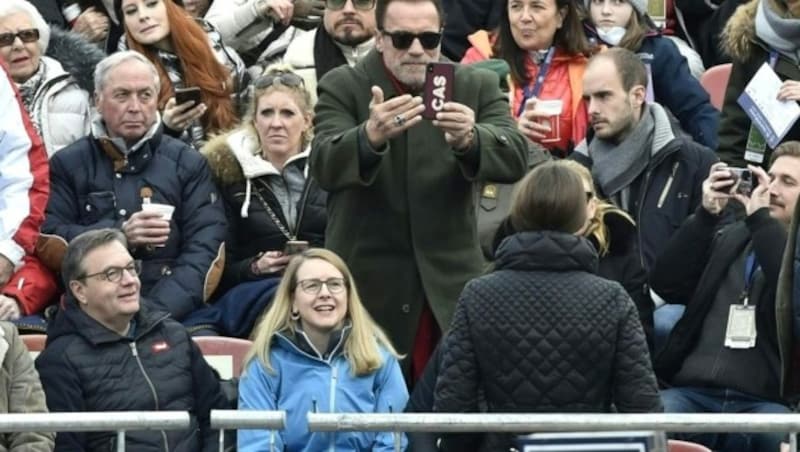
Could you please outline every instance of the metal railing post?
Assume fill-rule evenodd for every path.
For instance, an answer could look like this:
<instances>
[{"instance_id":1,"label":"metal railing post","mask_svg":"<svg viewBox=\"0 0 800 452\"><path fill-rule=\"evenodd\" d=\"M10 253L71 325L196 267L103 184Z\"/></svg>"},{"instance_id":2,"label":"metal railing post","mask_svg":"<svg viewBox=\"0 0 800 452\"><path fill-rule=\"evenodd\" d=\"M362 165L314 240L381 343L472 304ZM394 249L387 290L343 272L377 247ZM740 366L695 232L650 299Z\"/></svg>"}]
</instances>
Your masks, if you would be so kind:
<instances>
[{"instance_id":1,"label":"metal railing post","mask_svg":"<svg viewBox=\"0 0 800 452\"><path fill-rule=\"evenodd\" d=\"M789 437L790 445L790 452L797 452L797 432L792 432Z\"/></svg>"},{"instance_id":2,"label":"metal railing post","mask_svg":"<svg viewBox=\"0 0 800 452\"><path fill-rule=\"evenodd\" d=\"M125 430L118 430L117 433L117 452L125 452L125 439L126 435Z\"/></svg>"},{"instance_id":3,"label":"metal railing post","mask_svg":"<svg viewBox=\"0 0 800 452\"><path fill-rule=\"evenodd\" d=\"M224 452L225 440L224 442L225 429L220 429L219 432L219 452Z\"/></svg>"},{"instance_id":4,"label":"metal railing post","mask_svg":"<svg viewBox=\"0 0 800 452\"><path fill-rule=\"evenodd\" d=\"M402 437L403 433L398 431L394 431L393 433L394 443L394 448L395 452L402 452Z\"/></svg>"}]
</instances>

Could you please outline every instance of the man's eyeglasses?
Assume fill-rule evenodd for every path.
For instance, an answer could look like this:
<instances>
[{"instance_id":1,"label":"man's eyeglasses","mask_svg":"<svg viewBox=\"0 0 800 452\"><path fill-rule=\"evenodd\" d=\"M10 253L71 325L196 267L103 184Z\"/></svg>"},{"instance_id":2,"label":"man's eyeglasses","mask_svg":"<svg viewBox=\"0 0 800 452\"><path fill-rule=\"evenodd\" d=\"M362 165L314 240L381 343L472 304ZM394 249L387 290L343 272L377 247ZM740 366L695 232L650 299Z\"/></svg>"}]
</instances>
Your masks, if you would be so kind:
<instances>
[{"instance_id":1,"label":"man's eyeglasses","mask_svg":"<svg viewBox=\"0 0 800 452\"><path fill-rule=\"evenodd\" d=\"M342 278L331 278L324 280L314 278L312 279L307 279L298 281L297 284L304 293L311 295L316 295L320 292L323 285L325 285L331 294L337 294L343 292L347 286L346 281Z\"/></svg>"},{"instance_id":2,"label":"man's eyeglasses","mask_svg":"<svg viewBox=\"0 0 800 452\"><path fill-rule=\"evenodd\" d=\"M255 80L254 85L255 89L262 89L270 87L277 84L289 87L304 87L304 80L297 74L289 72L278 72L260 76L260 77Z\"/></svg>"},{"instance_id":3,"label":"man's eyeglasses","mask_svg":"<svg viewBox=\"0 0 800 452\"><path fill-rule=\"evenodd\" d=\"M418 34L405 31L399 31L391 32L383 30L382 33L390 37L394 47L399 50L407 50L412 46L415 39L419 39L420 43L425 50L434 50L440 43L442 36L442 32L423 32Z\"/></svg>"},{"instance_id":4,"label":"man's eyeglasses","mask_svg":"<svg viewBox=\"0 0 800 452\"><path fill-rule=\"evenodd\" d=\"M141 260L135 260L125 267L111 266L100 272L86 275L76 278L78 280L83 280L94 277L99 277L104 280L114 283L121 281L124 271L126 271L132 276L138 276L141 272Z\"/></svg>"},{"instance_id":5,"label":"man's eyeglasses","mask_svg":"<svg viewBox=\"0 0 800 452\"><path fill-rule=\"evenodd\" d=\"M17 37L19 37L23 43L30 43L38 41L40 37L40 33L38 29L34 28L30 29L26 29L20 30L15 33L12 32L0 33L0 47L4 47L9 46L13 44Z\"/></svg>"},{"instance_id":6,"label":"man's eyeglasses","mask_svg":"<svg viewBox=\"0 0 800 452\"><path fill-rule=\"evenodd\" d=\"M354 9L364 11L373 9L375 5L375 0L351 0ZM331 10L340 10L344 8L348 0L326 0L325 5L326 9Z\"/></svg>"}]
</instances>

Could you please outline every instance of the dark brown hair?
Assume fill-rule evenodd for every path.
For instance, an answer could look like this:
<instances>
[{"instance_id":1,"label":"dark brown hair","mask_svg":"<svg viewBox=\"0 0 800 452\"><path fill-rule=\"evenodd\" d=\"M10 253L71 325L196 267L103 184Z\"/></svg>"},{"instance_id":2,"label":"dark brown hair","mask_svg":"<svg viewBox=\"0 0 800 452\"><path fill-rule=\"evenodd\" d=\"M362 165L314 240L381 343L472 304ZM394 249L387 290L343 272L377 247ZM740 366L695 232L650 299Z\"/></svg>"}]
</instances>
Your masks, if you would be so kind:
<instances>
[{"instance_id":1,"label":"dark brown hair","mask_svg":"<svg viewBox=\"0 0 800 452\"><path fill-rule=\"evenodd\" d=\"M611 61L615 67L623 88L626 92L631 90L634 86L639 85L646 87L648 84L648 77L646 68L644 64L637 55L625 48L621 47L614 47L598 54L592 57L589 64L598 59L605 58Z\"/></svg>"},{"instance_id":2,"label":"dark brown hair","mask_svg":"<svg viewBox=\"0 0 800 452\"><path fill-rule=\"evenodd\" d=\"M510 217L512 225L516 232L545 230L572 233L579 231L584 225L586 221L586 196L580 175L565 165L555 162L548 162L538 166L525 176L515 190L512 202Z\"/></svg>"},{"instance_id":3,"label":"dark brown hair","mask_svg":"<svg viewBox=\"0 0 800 452\"><path fill-rule=\"evenodd\" d=\"M771 155L770 160L770 167L779 157L794 157L800 159L800 141L787 141L782 143L775 149Z\"/></svg>"},{"instance_id":4,"label":"dark brown hair","mask_svg":"<svg viewBox=\"0 0 800 452\"><path fill-rule=\"evenodd\" d=\"M382 31L384 30L384 25L386 13L389 3L401 1L411 3L418 3L427 2L432 3L435 7L439 16L440 28L444 28L445 19L445 15L441 1L442 0L376 0L375 14L376 26L377 30Z\"/></svg>"},{"instance_id":5,"label":"dark brown hair","mask_svg":"<svg viewBox=\"0 0 800 452\"><path fill-rule=\"evenodd\" d=\"M634 8L626 28L626 31L618 45L618 46L635 52L639 50L646 36L650 33L656 31L651 21L648 20Z\"/></svg>"},{"instance_id":6,"label":"dark brown hair","mask_svg":"<svg viewBox=\"0 0 800 452\"><path fill-rule=\"evenodd\" d=\"M590 48L583 29L582 20L582 10L578 9L574 0L548 0L555 2L558 11L566 11L561 28L556 30L553 41L554 46L561 50L573 55L582 54L589 57ZM525 67L525 62L528 57L528 52L519 47L512 35L508 12L508 6L509 0L502 0L502 13L500 19L498 39L499 51L499 56L509 64L512 78L517 85L527 85L530 81L530 77Z\"/></svg>"}]
</instances>

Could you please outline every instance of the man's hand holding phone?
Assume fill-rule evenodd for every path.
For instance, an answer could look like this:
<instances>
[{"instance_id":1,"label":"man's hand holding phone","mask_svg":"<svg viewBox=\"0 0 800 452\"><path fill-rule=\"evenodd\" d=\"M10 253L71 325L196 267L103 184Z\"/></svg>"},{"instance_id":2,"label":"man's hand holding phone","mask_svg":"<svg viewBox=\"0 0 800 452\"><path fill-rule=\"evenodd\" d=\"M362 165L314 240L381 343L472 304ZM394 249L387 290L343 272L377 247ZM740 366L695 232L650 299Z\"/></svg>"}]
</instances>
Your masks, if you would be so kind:
<instances>
[{"instance_id":1,"label":"man's hand holding phone","mask_svg":"<svg viewBox=\"0 0 800 452\"><path fill-rule=\"evenodd\" d=\"M770 179L767 173L759 166L749 165L747 167L752 175L753 183L757 179L758 185L752 188L752 192L748 196L735 190L731 196L741 203L745 206L747 215L751 215L761 208L768 208L770 204L770 198L769 189Z\"/></svg>"},{"instance_id":2,"label":"man's hand holding phone","mask_svg":"<svg viewBox=\"0 0 800 452\"><path fill-rule=\"evenodd\" d=\"M370 115L365 125L366 134L371 146L376 149L380 148L390 139L419 123L422 119L421 114L424 109L422 98L418 96L413 96L406 94L388 100L384 100L384 94L381 88L374 85L371 89L372 97L369 105Z\"/></svg>"},{"instance_id":3,"label":"man's hand holding phone","mask_svg":"<svg viewBox=\"0 0 800 452\"><path fill-rule=\"evenodd\" d=\"M457 150L465 150L472 146L474 138L475 114L473 110L467 106L456 102L446 102L437 114L432 124L442 130L445 134L445 140L451 147Z\"/></svg>"}]
</instances>

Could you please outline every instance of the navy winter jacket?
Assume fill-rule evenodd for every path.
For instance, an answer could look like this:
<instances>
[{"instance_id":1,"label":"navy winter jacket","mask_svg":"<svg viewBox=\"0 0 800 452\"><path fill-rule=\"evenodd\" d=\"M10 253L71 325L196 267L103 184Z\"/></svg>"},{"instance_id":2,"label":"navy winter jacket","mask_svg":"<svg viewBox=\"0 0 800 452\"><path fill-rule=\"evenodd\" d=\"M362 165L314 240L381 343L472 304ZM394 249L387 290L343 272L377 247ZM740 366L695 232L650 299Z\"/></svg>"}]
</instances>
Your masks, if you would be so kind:
<instances>
[{"instance_id":1,"label":"navy winter jacket","mask_svg":"<svg viewBox=\"0 0 800 452\"><path fill-rule=\"evenodd\" d=\"M185 143L162 134L160 130L142 146L125 157L106 139L99 140L91 136L85 137L57 152L50 160L51 191L42 232L59 236L68 241L83 232L107 227L118 228L135 212L140 210L145 196L150 193L150 202L176 206L170 224L169 238L164 247L142 247L131 250L133 257L142 260L142 292L158 309L170 312L179 321L201 305L209 295L211 267L224 252L224 240L227 230L224 208L205 159Z\"/></svg>"},{"instance_id":2,"label":"navy winter jacket","mask_svg":"<svg viewBox=\"0 0 800 452\"><path fill-rule=\"evenodd\" d=\"M37 357L36 364L51 412L107 411L148 411L169 410L190 411L190 425L188 430L159 431L131 431L126 433L126 450L142 452L159 451L184 452L210 452L218 449L218 433L209 427L210 409L229 409L229 405L221 390L217 376L207 363L185 329L162 312L142 310L136 315L131 337L123 337L104 327L78 307L74 300L67 300L65 309L59 312L49 329L46 349ZM116 450L116 432L101 432L62 432L57 434L55 450L59 452L84 452Z\"/></svg>"}]
</instances>

